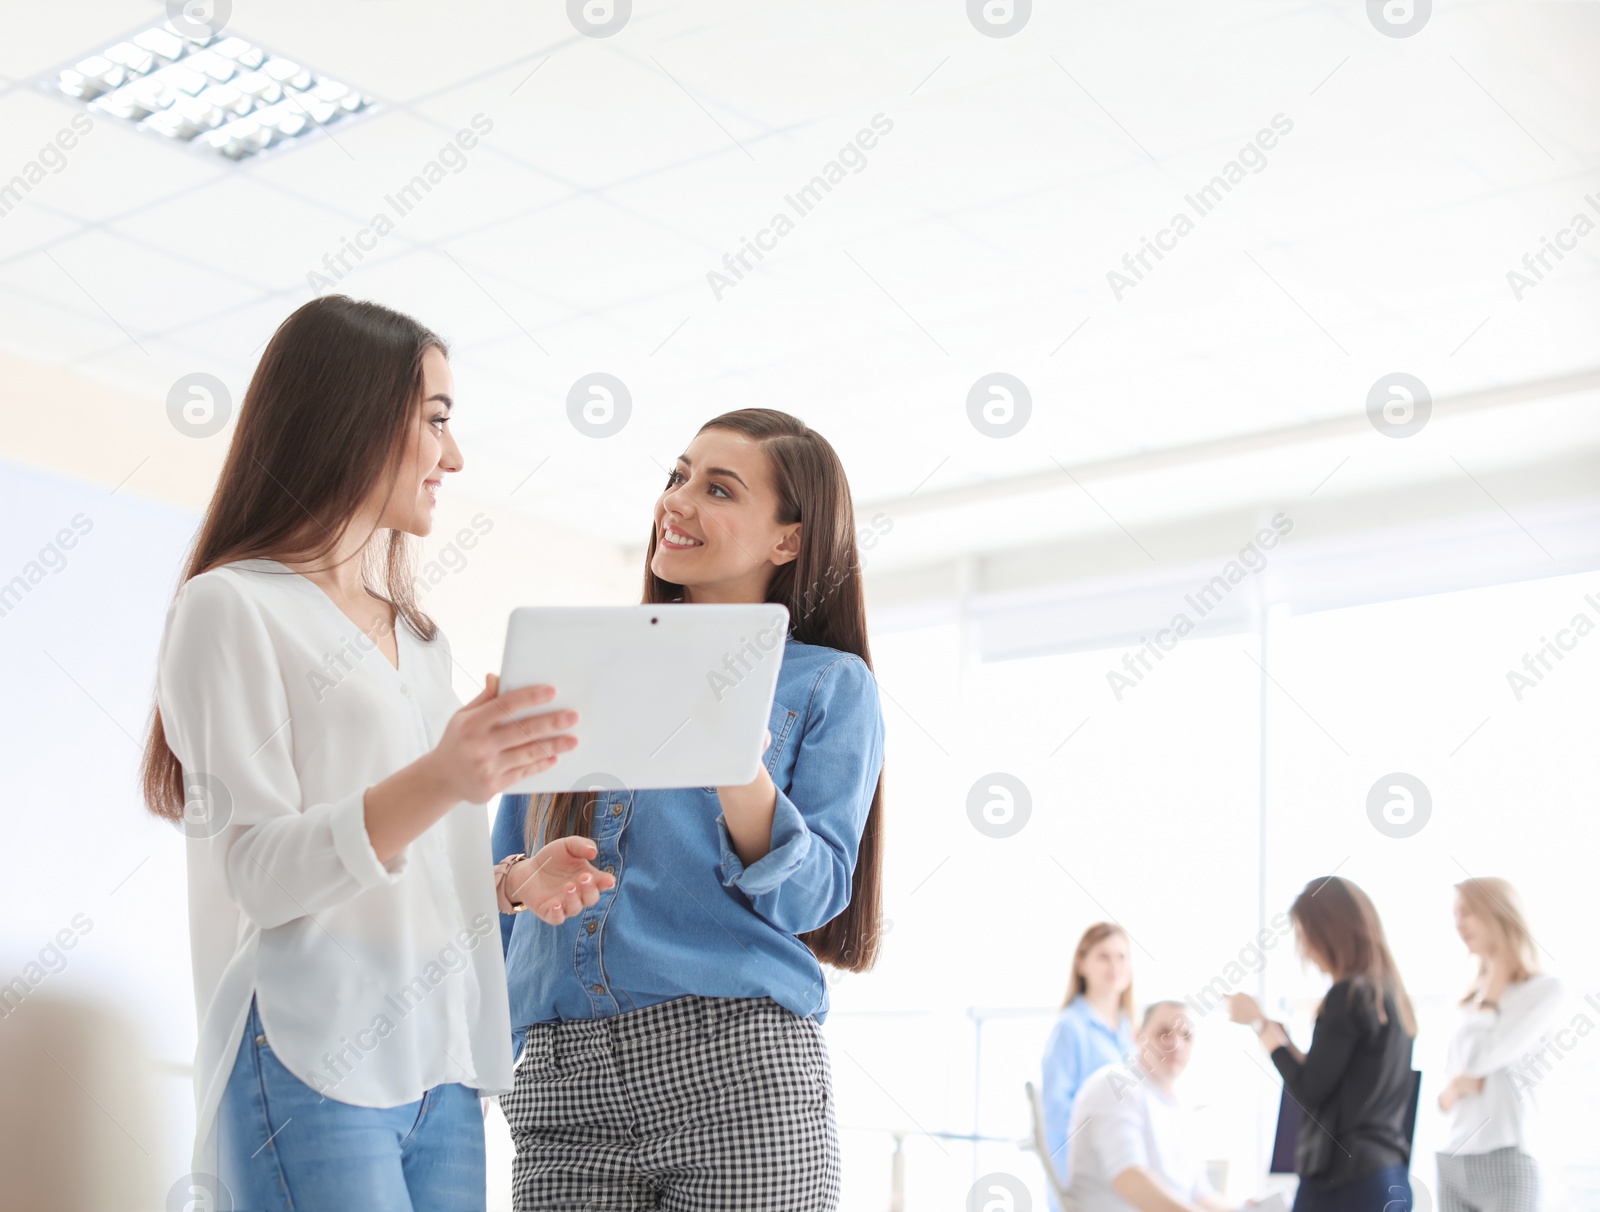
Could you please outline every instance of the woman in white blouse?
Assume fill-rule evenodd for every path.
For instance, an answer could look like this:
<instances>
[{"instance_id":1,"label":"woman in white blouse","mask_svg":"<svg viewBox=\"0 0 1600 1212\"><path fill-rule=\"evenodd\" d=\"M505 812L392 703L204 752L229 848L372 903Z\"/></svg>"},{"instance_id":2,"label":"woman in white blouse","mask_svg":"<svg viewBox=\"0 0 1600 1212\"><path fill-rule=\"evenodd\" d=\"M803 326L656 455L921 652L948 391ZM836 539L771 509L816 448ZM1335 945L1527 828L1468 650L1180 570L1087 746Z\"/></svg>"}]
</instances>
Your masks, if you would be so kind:
<instances>
[{"instance_id":1,"label":"woman in white blouse","mask_svg":"<svg viewBox=\"0 0 1600 1212\"><path fill-rule=\"evenodd\" d=\"M496 912L518 901L554 924L592 904L613 878L593 868L594 842L570 837L492 869L485 802L572 747L573 712L528 713L554 696L547 686L499 694L494 678L464 707L452 691L450 647L412 598L409 536L428 534L441 477L463 465L449 426L454 385L442 341L412 319L376 305L329 295L297 309L268 343L242 405L226 461L166 623L142 784L150 810L179 824L188 838L190 926L198 1018L196 1172L201 1185L218 1178L237 1209L483 1209L485 1197L481 1096L512 1088L511 1032Z\"/></svg>"},{"instance_id":2,"label":"woman in white blouse","mask_svg":"<svg viewBox=\"0 0 1600 1212\"><path fill-rule=\"evenodd\" d=\"M1539 1171L1534 1155L1536 1122L1535 1086L1541 1069L1523 1063L1537 1048L1564 994L1559 980L1539 972L1537 949L1515 888L1502 878L1471 878L1456 885L1455 917L1458 932L1478 963L1478 974L1463 1002L1465 1013L1448 1053L1447 1080L1438 1104L1450 1117L1449 1137L1437 1157L1440 1212L1536 1212L1539 1205Z\"/></svg>"}]
</instances>

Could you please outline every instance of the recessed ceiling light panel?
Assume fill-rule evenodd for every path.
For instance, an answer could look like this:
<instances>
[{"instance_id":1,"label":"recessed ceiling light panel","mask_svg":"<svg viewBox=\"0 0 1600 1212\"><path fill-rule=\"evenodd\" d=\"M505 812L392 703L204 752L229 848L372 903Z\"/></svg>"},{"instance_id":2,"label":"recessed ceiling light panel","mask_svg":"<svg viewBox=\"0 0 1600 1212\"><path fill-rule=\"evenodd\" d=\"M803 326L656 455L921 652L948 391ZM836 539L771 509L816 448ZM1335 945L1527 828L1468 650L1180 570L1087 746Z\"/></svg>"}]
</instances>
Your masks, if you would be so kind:
<instances>
[{"instance_id":1,"label":"recessed ceiling light panel","mask_svg":"<svg viewBox=\"0 0 1600 1212\"><path fill-rule=\"evenodd\" d=\"M168 22L139 32L40 80L42 87L86 103L90 111L132 123L140 129L238 161L296 141L374 106L372 97L236 36L212 33L198 26L191 34Z\"/></svg>"}]
</instances>

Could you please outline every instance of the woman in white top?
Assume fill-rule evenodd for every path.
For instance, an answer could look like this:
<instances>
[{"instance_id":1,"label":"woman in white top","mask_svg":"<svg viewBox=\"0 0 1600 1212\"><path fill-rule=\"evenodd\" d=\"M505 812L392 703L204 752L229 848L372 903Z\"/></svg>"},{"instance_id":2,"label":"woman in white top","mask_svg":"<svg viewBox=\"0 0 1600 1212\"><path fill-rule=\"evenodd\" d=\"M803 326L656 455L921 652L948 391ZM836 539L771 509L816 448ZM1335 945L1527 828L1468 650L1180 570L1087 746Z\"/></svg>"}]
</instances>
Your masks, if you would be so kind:
<instances>
[{"instance_id":1,"label":"woman in white top","mask_svg":"<svg viewBox=\"0 0 1600 1212\"><path fill-rule=\"evenodd\" d=\"M1533 1154L1536 1072L1522 1065L1537 1046L1563 997L1562 985L1555 977L1538 973L1537 949L1515 888L1502 878L1484 877L1459 882L1454 910L1458 933L1478 962L1478 974L1462 1003L1465 1015L1448 1051L1448 1081L1439 1097L1439 1107L1451 1117L1448 1140L1437 1158L1440 1212L1536 1212L1539 1205L1539 1170Z\"/></svg>"},{"instance_id":2,"label":"woman in white top","mask_svg":"<svg viewBox=\"0 0 1600 1212\"><path fill-rule=\"evenodd\" d=\"M166 622L142 783L149 808L179 825L188 839L190 926L198 1018L196 1176L208 1206L278 1210L483 1209L485 1198L481 1095L512 1088L511 1031L496 912L516 900L555 925L593 903L613 879L590 866L596 845L587 838L560 838L529 859L492 866L485 802L573 746L571 711L514 717L552 698L549 686L498 694L495 678L464 708L452 690L450 647L412 598L409 536L428 534L441 477L463 465L449 426L454 387L442 340L410 318L376 305L329 295L297 309L269 341L245 397L218 484Z\"/></svg>"}]
</instances>

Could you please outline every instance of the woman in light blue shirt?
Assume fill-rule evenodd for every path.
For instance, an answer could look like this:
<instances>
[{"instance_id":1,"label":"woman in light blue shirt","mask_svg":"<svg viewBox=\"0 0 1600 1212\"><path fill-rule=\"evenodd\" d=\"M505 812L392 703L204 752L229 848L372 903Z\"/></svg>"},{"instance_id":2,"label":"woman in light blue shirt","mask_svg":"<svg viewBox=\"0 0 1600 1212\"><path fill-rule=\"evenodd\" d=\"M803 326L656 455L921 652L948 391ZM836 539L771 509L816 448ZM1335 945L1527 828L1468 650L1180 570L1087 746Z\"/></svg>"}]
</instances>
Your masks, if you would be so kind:
<instances>
[{"instance_id":1,"label":"woman in light blue shirt","mask_svg":"<svg viewBox=\"0 0 1600 1212\"><path fill-rule=\"evenodd\" d=\"M1066 1176L1069 1125L1074 1101L1084 1080L1097 1069L1127 1059L1135 1050L1131 963L1127 935L1119 925L1103 922L1090 926L1081 937L1074 956L1072 975L1064 1005L1048 1039L1042 1065L1042 1095L1049 1160L1059 1174Z\"/></svg>"},{"instance_id":2,"label":"woman in light blue shirt","mask_svg":"<svg viewBox=\"0 0 1600 1212\"><path fill-rule=\"evenodd\" d=\"M828 442L785 413L753 408L719 416L701 429L667 479L648 546L644 601L783 603L789 611L789 635L756 636L747 659L781 661L764 762L747 786L503 797L493 836L497 858L537 849L542 836L586 834L599 846L594 864L617 880L593 905L555 927L528 914L502 917L513 1022L523 1040L512 1094L501 1100L517 1148L513 1184L516 1209L657 1207L782 1212L834 1209L839 1197L839 1158L828 1055L819 1029L829 1004L821 963L862 972L876 959L880 910L882 719L868 652L855 527L844 471ZM506 900L516 901L522 865L514 864L501 882Z\"/></svg>"}]
</instances>

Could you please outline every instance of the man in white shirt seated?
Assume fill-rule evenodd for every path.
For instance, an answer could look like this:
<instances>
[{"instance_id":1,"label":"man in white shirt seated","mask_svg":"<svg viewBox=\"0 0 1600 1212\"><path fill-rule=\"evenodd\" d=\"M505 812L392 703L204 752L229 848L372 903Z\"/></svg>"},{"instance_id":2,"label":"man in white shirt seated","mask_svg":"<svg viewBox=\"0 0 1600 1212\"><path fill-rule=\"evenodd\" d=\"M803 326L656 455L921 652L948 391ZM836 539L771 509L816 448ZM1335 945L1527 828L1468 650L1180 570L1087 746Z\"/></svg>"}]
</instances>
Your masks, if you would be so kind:
<instances>
[{"instance_id":1,"label":"man in white shirt seated","mask_svg":"<svg viewBox=\"0 0 1600 1212\"><path fill-rule=\"evenodd\" d=\"M1192 1027L1182 1002L1162 1001L1149 1005L1136 1037L1137 1054L1123 1062L1100 1069L1085 1080L1076 1098L1071 1119L1067 1193L1076 1212L1233 1212L1233 1206L1222 1200L1209 1185L1187 1114L1174 1097L1173 1083L1186 1067L1192 1050Z\"/></svg>"}]
</instances>

